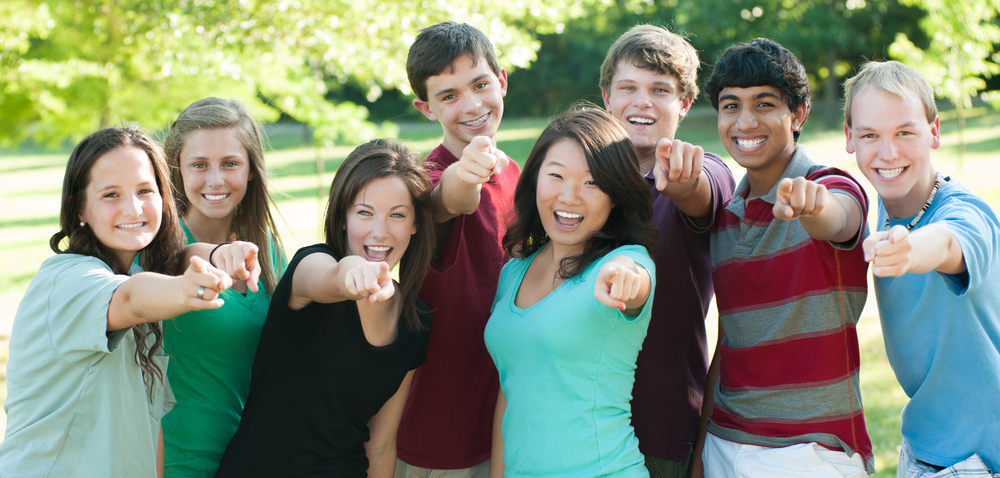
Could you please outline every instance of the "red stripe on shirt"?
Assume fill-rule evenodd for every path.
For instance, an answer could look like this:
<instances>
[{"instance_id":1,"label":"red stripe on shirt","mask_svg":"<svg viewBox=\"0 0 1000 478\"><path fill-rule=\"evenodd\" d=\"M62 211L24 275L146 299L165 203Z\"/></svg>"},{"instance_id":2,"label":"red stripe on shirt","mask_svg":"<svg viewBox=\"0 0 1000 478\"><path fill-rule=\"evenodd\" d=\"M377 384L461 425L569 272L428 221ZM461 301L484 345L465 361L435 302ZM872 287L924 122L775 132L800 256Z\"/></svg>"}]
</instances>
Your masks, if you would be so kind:
<instances>
[{"instance_id":1,"label":"red stripe on shirt","mask_svg":"<svg viewBox=\"0 0 1000 478\"><path fill-rule=\"evenodd\" d=\"M720 344L721 361L727 365L721 369L721 387L727 390L751 390L809 388L847 379L847 363L843 358L845 351L849 354L851 375L858 372L859 354L856 329L852 327L841 327L836 329L807 334L803 334L747 348L730 348L724 342ZM775 362L782 364L779 368L774 366Z\"/></svg>"}]
</instances>

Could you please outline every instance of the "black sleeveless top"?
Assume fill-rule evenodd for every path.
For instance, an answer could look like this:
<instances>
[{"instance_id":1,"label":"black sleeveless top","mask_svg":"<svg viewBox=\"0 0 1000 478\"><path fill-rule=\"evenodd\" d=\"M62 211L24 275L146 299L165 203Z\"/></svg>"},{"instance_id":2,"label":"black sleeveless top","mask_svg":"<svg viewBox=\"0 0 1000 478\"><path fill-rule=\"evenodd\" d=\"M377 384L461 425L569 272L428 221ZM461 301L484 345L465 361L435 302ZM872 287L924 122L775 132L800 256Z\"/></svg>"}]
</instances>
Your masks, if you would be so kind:
<instances>
[{"instance_id":1,"label":"black sleeveless top","mask_svg":"<svg viewBox=\"0 0 1000 478\"><path fill-rule=\"evenodd\" d=\"M274 291L252 368L250 390L239 427L222 458L216 477L292 476L297 477L366 477L368 465L364 444L369 438L368 422L397 391L406 374L424 362L429 331L413 334L400 317L397 340L387 346L377 347L366 342L356 303L352 301L324 304L314 302L295 312L288 307L294 271L303 258L314 253L324 253L339 259L327 245L319 244L301 249L295 255ZM429 328L431 324L430 312L420 312L420 321ZM418 309L426 308L418 301Z\"/></svg>"}]
</instances>

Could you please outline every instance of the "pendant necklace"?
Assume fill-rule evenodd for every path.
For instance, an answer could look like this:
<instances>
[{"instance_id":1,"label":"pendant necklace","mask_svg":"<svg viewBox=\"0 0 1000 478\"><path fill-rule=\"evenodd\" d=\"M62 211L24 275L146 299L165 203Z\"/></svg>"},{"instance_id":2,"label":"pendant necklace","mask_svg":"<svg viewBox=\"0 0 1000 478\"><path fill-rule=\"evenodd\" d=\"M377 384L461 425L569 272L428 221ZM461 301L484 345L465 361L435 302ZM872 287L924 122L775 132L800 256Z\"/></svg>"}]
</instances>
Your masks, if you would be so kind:
<instances>
[{"instance_id":1,"label":"pendant necklace","mask_svg":"<svg viewBox=\"0 0 1000 478\"><path fill-rule=\"evenodd\" d=\"M906 229L910 230L918 224L922 217L931 205L938 192L940 187L945 179L939 171L936 176L934 185L927 200L921 209L910 223L906 225ZM890 219L886 211L885 224L885 228L887 231L890 227Z\"/></svg>"}]
</instances>

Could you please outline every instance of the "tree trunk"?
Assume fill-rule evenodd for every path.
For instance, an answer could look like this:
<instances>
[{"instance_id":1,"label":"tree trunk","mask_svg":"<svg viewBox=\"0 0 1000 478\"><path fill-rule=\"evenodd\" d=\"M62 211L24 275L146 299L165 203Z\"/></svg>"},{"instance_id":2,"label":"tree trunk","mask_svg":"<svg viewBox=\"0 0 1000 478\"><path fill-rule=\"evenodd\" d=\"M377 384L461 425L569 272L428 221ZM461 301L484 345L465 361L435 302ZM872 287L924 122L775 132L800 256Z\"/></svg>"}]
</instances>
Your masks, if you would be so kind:
<instances>
[{"instance_id":1,"label":"tree trunk","mask_svg":"<svg viewBox=\"0 0 1000 478\"><path fill-rule=\"evenodd\" d=\"M835 129L840 121L840 107L839 102L840 96L839 85L835 71L835 68L838 57L836 48L831 48L828 52L826 59L826 66L828 73L824 83L823 105L824 113L824 126L828 129Z\"/></svg>"}]
</instances>

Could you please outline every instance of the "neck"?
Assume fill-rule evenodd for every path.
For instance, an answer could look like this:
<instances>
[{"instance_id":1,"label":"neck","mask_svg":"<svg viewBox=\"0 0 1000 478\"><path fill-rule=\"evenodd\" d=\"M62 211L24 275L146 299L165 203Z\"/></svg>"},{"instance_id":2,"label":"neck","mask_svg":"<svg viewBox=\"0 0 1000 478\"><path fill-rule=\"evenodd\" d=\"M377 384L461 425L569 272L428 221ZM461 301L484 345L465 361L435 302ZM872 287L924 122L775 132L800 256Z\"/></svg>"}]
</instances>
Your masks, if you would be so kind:
<instances>
[{"instance_id":1,"label":"neck","mask_svg":"<svg viewBox=\"0 0 1000 478\"><path fill-rule=\"evenodd\" d=\"M930 168L929 173L916 182L910 190L905 196L895 199L882 199L883 204L889 217L897 219L910 217L918 213L926 203L934 186L937 172Z\"/></svg>"},{"instance_id":2,"label":"neck","mask_svg":"<svg viewBox=\"0 0 1000 478\"><path fill-rule=\"evenodd\" d=\"M124 266L126 273L130 268L137 255L137 252L115 252L115 254L121 262L122 266Z\"/></svg>"},{"instance_id":3,"label":"neck","mask_svg":"<svg viewBox=\"0 0 1000 478\"><path fill-rule=\"evenodd\" d=\"M396 293L386 301L373 303L366 299L356 301L363 331L367 340L372 346L384 346L393 343L398 335L399 314L399 285L395 283Z\"/></svg>"},{"instance_id":4,"label":"neck","mask_svg":"<svg viewBox=\"0 0 1000 478\"><path fill-rule=\"evenodd\" d=\"M747 177L750 187L750 198L766 196L783 175L791 160L795 151L795 146L793 143L790 148L782 152L780 156L767 161L766 165L760 168L747 168Z\"/></svg>"},{"instance_id":5,"label":"neck","mask_svg":"<svg viewBox=\"0 0 1000 478\"><path fill-rule=\"evenodd\" d=\"M194 210L189 210L182 219L196 241L215 244L219 244L225 242L229 242L233 235L232 222L235 211L223 218L210 218L203 215Z\"/></svg>"},{"instance_id":6,"label":"neck","mask_svg":"<svg viewBox=\"0 0 1000 478\"><path fill-rule=\"evenodd\" d=\"M640 171L644 177L646 175L656 166L655 148L647 154L639 153L639 159Z\"/></svg>"}]
</instances>

